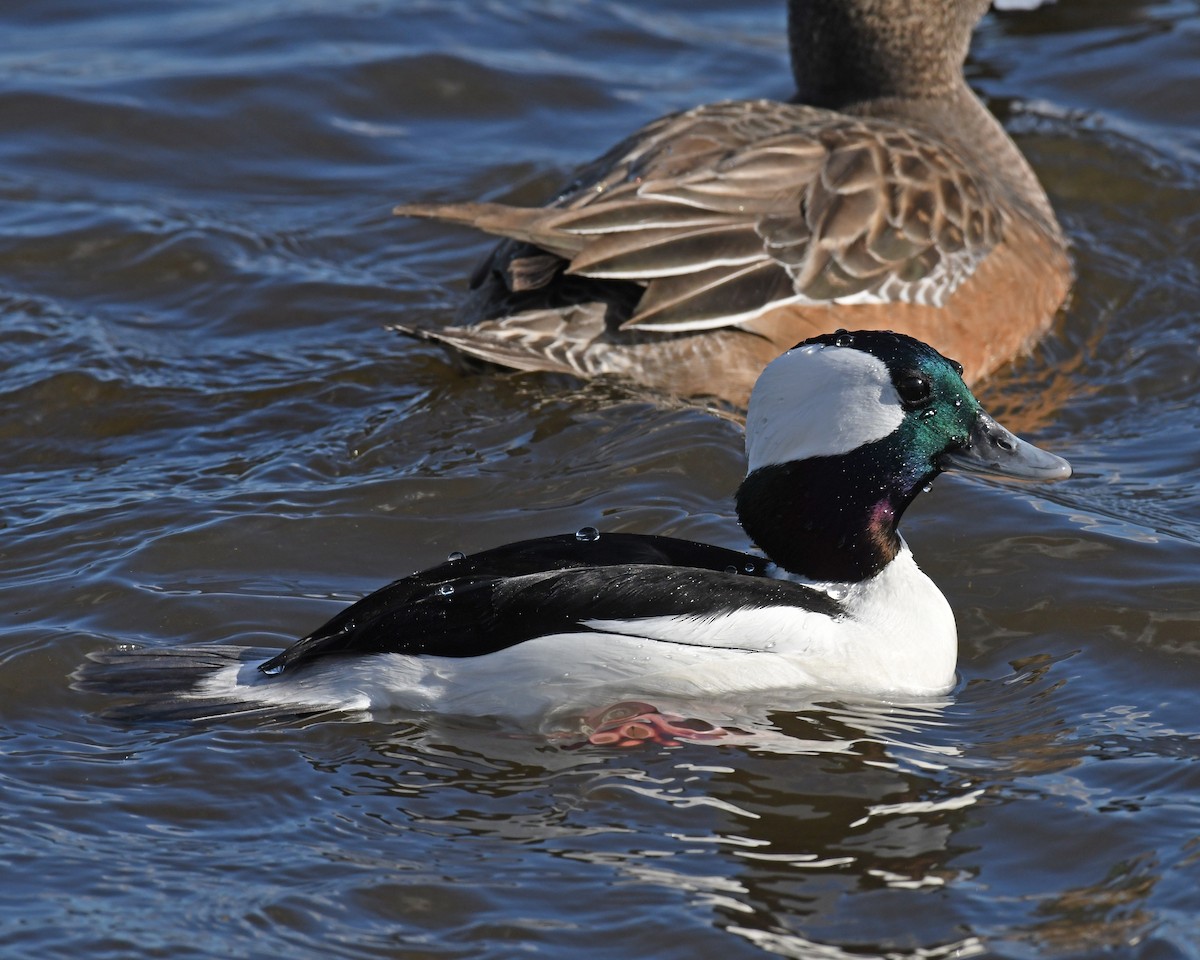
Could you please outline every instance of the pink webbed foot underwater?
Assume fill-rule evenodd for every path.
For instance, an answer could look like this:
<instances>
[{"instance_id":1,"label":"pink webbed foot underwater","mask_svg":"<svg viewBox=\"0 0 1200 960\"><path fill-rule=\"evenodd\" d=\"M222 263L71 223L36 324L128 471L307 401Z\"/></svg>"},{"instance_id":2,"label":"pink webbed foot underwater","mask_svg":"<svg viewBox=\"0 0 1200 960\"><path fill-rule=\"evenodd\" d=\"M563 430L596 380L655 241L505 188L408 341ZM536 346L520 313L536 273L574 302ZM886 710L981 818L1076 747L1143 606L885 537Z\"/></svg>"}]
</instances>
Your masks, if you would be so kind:
<instances>
[{"instance_id":1,"label":"pink webbed foot underwater","mask_svg":"<svg viewBox=\"0 0 1200 960\"><path fill-rule=\"evenodd\" d=\"M750 735L747 731L734 727L725 728L701 719L664 712L654 705L639 701L622 701L614 705L587 713L582 718L581 727L586 740L571 744L570 749L576 749L587 744L627 748L648 745L677 746L684 742L699 742L724 740L731 737L744 738ZM558 736L569 737L574 735L564 732Z\"/></svg>"}]
</instances>

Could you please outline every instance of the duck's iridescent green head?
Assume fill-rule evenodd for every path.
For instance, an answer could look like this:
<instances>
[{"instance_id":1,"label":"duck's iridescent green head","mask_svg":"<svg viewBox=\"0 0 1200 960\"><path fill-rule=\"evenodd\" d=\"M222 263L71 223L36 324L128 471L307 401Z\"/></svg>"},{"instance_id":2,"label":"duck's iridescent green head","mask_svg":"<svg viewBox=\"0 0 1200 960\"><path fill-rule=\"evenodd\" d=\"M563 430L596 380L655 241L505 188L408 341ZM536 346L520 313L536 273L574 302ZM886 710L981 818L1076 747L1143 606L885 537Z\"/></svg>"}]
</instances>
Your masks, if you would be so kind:
<instances>
[{"instance_id":1,"label":"duck's iridescent green head","mask_svg":"<svg viewBox=\"0 0 1200 960\"><path fill-rule=\"evenodd\" d=\"M1026 480L1057 480L1071 476L1067 462L1017 438L989 417L961 378L961 366L911 337L884 331L839 332L808 339L774 361L763 372L752 395L747 418L748 476L738 496L739 514L747 530L771 557L786 568L820 579L862 579L886 564L900 546L895 527L911 500L943 470L958 470ZM797 525L784 522L785 514L801 515L799 531L823 531L824 546L847 555L845 565L816 559L808 548L797 548ZM784 561L798 549L805 553L804 570Z\"/></svg>"}]
</instances>

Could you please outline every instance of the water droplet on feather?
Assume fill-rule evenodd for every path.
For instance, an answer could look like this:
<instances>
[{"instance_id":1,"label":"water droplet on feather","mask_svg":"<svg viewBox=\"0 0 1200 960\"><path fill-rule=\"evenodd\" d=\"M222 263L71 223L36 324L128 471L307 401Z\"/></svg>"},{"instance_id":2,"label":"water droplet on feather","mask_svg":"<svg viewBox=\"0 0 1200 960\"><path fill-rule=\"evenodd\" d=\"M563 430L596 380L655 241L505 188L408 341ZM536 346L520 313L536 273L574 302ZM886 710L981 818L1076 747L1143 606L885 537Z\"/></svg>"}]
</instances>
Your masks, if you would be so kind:
<instances>
[{"instance_id":1,"label":"water droplet on feather","mask_svg":"<svg viewBox=\"0 0 1200 960\"><path fill-rule=\"evenodd\" d=\"M583 542L592 542L597 541L600 537L600 533L597 528L590 526L586 526L579 529L575 535L576 539Z\"/></svg>"}]
</instances>

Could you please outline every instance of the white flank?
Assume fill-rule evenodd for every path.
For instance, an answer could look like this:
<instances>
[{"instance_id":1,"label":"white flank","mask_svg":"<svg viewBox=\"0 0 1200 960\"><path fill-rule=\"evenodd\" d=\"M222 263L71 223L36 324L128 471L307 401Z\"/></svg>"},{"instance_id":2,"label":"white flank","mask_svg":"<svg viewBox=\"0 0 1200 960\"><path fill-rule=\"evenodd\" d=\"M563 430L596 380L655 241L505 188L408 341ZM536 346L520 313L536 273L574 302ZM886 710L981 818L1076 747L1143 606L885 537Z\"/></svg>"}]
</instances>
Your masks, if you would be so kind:
<instances>
[{"instance_id":1,"label":"white flank","mask_svg":"<svg viewBox=\"0 0 1200 960\"><path fill-rule=\"evenodd\" d=\"M813 344L788 351L767 365L753 390L749 404L746 431L748 473L765 466L787 463L812 457L843 454L889 435L902 423L905 413L884 362L856 348ZM832 416L830 410L841 411Z\"/></svg>"}]
</instances>

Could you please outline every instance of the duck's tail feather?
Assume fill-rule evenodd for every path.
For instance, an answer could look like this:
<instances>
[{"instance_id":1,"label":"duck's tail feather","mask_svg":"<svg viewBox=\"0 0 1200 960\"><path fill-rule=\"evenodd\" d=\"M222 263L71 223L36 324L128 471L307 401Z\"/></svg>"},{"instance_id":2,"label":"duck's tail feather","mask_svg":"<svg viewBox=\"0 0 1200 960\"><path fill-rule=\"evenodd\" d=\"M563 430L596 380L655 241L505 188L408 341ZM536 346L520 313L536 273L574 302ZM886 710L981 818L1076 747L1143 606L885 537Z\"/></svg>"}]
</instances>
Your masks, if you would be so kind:
<instances>
[{"instance_id":1,"label":"duck's tail feather","mask_svg":"<svg viewBox=\"0 0 1200 960\"><path fill-rule=\"evenodd\" d=\"M121 648L88 653L88 660L72 674L72 687L79 691L100 693L120 700L103 712L106 717L124 720L201 720L239 718L265 719L299 715L307 711L294 704L265 704L252 696L252 686L241 678L257 674L256 665L276 654L278 650L227 645L156 648Z\"/></svg>"},{"instance_id":2,"label":"duck's tail feather","mask_svg":"<svg viewBox=\"0 0 1200 960\"><path fill-rule=\"evenodd\" d=\"M406 336L440 343L475 359L522 371L546 371L587 377L606 372L597 361L593 347L605 330L603 304L580 304L555 309L528 311L496 321L484 321L470 326L422 327L398 323L387 328Z\"/></svg>"},{"instance_id":3,"label":"duck's tail feather","mask_svg":"<svg viewBox=\"0 0 1200 960\"><path fill-rule=\"evenodd\" d=\"M397 216L436 220L471 227L492 235L527 242L569 261L583 249L584 238L556 229L556 217L561 211L533 208L516 207L498 203L465 202L445 204L403 204L395 207L392 212Z\"/></svg>"}]
</instances>

